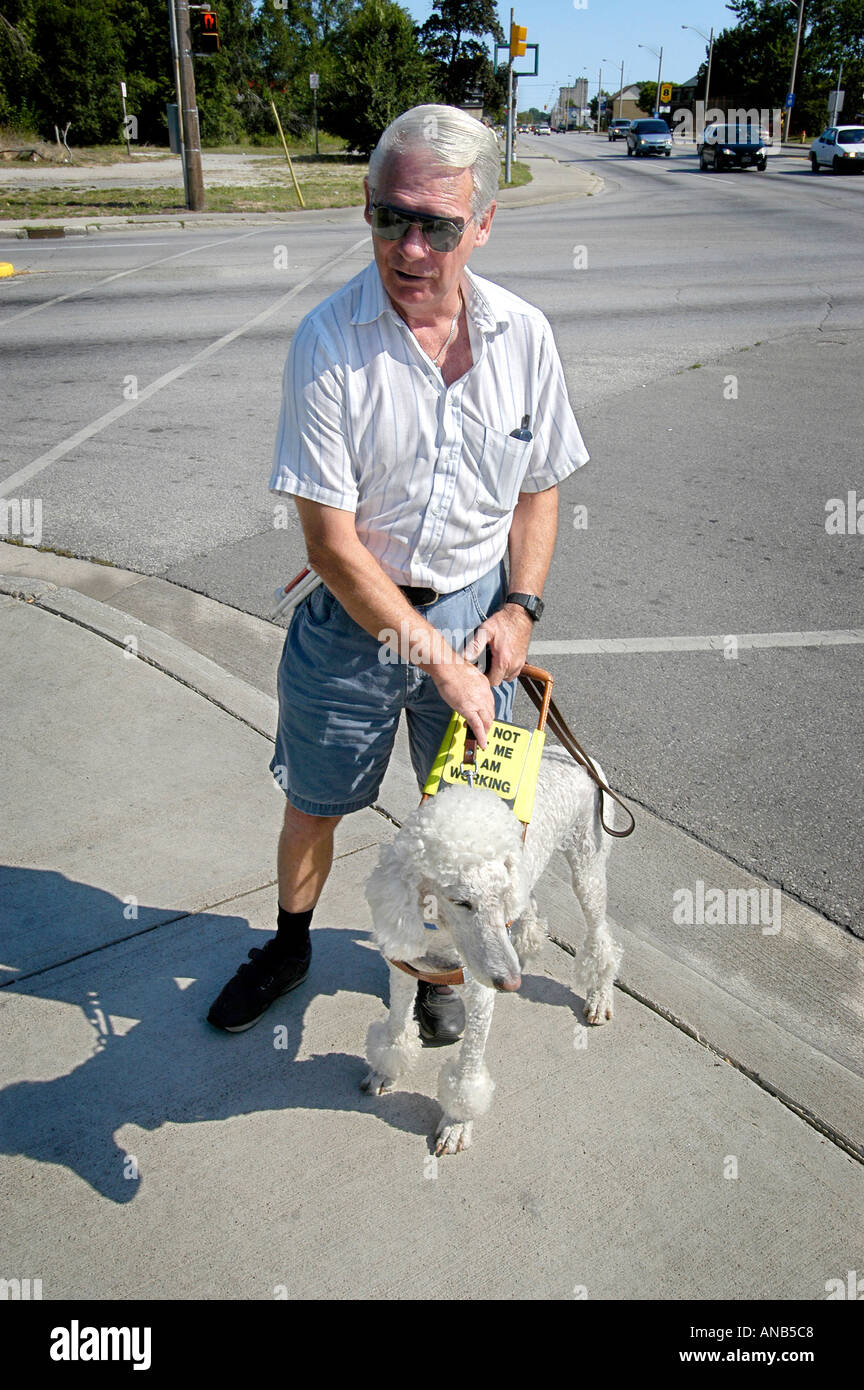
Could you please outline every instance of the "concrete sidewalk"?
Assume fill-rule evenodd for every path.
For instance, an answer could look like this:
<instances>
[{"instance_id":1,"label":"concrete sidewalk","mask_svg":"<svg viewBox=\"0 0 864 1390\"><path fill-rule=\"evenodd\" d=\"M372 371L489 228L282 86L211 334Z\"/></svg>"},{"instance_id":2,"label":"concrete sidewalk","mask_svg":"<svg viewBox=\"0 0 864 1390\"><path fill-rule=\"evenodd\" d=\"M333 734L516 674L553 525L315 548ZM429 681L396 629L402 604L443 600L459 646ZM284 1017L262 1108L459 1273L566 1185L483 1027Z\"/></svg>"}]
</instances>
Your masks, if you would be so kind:
<instances>
[{"instance_id":1,"label":"concrete sidewalk","mask_svg":"<svg viewBox=\"0 0 864 1390\"><path fill-rule=\"evenodd\" d=\"M555 939L516 996L499 999L486 1058L499 1089L468 1153L435 1161L431 1148L441 1051L427 1051L406 1090L376 1099L359 1092L366 1028L385 1011L387 968L371 942L363 886L382 842L417 799L401 744L376 806L340 825L336 863L316 917L310 978L244 1035L221 1035L203 1021L211 1000L248 952L275 929L275 844L283 801L266 771L276 713L272 690L282 630L160 580L6 544L0 545L5 852L0 877L3 1048L0 1124L5 1219L2 1278L41 1278L44 1298L303 1299L826 1299L826 1283L864 1268L864 1079L861 1059L863 942L781 894L781 930L674 924L671 892L689 885L755 886L739 868L638 807L638 834L612 848L612 928L625 949L613 1024L588 1031L570 952L579 942L578 909L557 863L540 894Z\"/></svg>"}]
</instances>

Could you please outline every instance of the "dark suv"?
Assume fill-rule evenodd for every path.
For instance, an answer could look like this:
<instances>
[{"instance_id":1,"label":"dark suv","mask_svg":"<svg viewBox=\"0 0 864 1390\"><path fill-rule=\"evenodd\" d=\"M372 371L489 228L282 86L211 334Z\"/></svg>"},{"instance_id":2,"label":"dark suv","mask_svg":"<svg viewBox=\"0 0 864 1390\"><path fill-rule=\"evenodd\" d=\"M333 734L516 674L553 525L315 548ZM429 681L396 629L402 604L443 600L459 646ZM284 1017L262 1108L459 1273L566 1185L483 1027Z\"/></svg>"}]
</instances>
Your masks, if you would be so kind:
<instances>
[{"instance_id":1,"label":"dark suv","mask_svg":"<svg viewBox=\"0 0 864 1390\"><path fill-rule=\"evenodd\" d=\"M706 127L697 145L700 169L704 171L711 169L718 171L731 167L744 168L753 167L764 172L767 162L767 142L762 132L755 127L715 124Z\"/></svg>"},{"instance_id":2,"label":"dark suv","mask_svg":"<svg viewBox=\"0 0 864 1390\"><path fill-rule=\"evenodd\" d=\"M626 134L628 156L636 156L656 154L670 157L672 152L672 137L666 122L658 118L633 119Z\"/></svg>"}]
</instances>

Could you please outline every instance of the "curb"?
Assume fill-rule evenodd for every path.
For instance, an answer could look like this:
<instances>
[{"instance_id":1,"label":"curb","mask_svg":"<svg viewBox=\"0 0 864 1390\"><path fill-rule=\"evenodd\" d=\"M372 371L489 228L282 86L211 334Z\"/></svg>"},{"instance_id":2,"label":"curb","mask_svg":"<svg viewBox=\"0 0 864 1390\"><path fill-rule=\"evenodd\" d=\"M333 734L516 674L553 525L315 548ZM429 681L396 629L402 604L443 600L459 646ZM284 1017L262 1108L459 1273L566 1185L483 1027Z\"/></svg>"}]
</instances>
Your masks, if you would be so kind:
<instances>
[{"instance_id":1,"label":"curb","mask_svg":"<svg viewBox=\"0 0 864 1390\"><path fill-rule=\"evenodd\" d=\"M278 713L277 702L176 638L110 605L74 590L46 581L23 579L0 573L0 593L66 619L122 648L134 652L136 657L196 692L213 704L266 738L274 740Z\"/></svg>"}]
</instances>

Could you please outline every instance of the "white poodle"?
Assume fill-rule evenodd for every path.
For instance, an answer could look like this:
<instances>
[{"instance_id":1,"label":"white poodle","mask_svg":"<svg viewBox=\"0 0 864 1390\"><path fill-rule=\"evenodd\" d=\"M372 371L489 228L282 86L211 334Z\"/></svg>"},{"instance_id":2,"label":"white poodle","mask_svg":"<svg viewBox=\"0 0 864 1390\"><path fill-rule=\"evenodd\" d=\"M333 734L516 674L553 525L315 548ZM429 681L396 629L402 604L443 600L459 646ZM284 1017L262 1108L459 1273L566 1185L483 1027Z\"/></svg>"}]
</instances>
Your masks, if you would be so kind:
<instances>
[{"instance_id":1,"label":"white poodle","mask_svg":"<svg viewBox=\"0 0 864 1390\"><path fill-rule=\"evenodd\" d=\"M366 894L373 916L373 937L384 955L436 973L464 967L465 1034L459 1052L439 1073L438 1097L444 1112L436 1134L436 1154L453 1153L470 1146L473 1120L490 1108L494 1085L483 1060L497 990L511 992L520 988L522 966L541 950L547 931L537 915L532 889L556 848L563 849L572 871L572 883L588 927L581 958L587 1022L598 1025L613 1016L613 983L622 956L606 924L606 865L611 841L601 826L598 788L582 768L558 747L543 752L533 816L523 846L521 825L510 809L492 790L450 785L416 808L392 842L382 846L378 864L367 883ZM421 1047L414 1011L417 980L390 964L390 1013L385 1023L372 1023L365 1046L370 1070L361 1087L377 1095L392 1089L415 1061Z\"/></svg>"}]
</instances>

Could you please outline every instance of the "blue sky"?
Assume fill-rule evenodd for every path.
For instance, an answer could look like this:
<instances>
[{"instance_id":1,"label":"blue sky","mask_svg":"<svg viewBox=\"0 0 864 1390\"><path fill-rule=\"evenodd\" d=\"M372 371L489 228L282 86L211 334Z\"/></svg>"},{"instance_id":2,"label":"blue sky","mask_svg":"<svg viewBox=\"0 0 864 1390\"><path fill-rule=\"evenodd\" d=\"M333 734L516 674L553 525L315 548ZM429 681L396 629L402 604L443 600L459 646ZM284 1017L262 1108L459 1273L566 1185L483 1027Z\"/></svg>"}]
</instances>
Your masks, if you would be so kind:
<instances>
[{"instance_id":1,"label":"blue sky","mask_svg":"<svg viewBox=\"0 0 864 1390\"><path fill-rule=\"evenodd\" d=\"M620 85L621 61L624 65L624 81L657 80L658 59L648 51L636 46L641 43L658 52L663 47L662 79L680 83L693 76L706 55L707 45L698 34L680 27L687 23L709 35L712 25L716 33L735 24L735 17L721 0L591 0L577 0L583 8L575 8L572 0L514 0L515 20L528 28L528 41L540 44L539 78L519 78L519 108L552 106L559 87L580 76L589 78L589 98L596 95L601 65L604 90L613 91ZM431 0L400 0L419 24L432 14ZM509 28L510 5L499 2L498 11L504 30Z\"/></svg>"}]
</instances>

